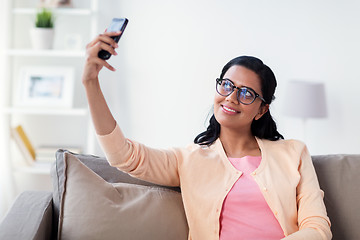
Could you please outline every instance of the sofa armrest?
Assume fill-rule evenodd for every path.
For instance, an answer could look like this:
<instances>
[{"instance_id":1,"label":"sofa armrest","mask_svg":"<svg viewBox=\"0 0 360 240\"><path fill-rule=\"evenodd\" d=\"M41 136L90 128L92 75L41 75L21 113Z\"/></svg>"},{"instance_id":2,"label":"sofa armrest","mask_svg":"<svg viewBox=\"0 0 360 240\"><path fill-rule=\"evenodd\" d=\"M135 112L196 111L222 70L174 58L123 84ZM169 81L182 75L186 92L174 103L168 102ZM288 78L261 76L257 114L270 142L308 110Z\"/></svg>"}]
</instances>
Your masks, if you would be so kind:
<instances>
[{"instance_id":1,"label":"sofa armrest","mask_svg":"<svg viewBox=\"0 0 360 240\"><path fill-rule=\"evenodd\" d=\"M33 239L38 240L47 239L51 239L53 225L52 227L53 218L52 196L52 192L34 191L27 191L20 194L3 220L0 225L0 239Z\"/></svg>"}]
</instances>

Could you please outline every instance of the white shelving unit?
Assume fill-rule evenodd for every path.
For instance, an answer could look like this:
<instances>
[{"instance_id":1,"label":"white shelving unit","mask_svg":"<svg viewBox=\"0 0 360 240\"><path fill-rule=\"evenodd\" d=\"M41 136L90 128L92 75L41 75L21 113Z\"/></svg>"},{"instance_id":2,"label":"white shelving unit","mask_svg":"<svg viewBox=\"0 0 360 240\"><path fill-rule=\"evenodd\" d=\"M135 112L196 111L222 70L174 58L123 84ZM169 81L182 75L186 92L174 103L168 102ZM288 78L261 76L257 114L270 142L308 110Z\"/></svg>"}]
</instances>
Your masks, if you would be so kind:
<instances>
[{"instance_id":1,"label":"white shelving unit","mask_svg":"<svg viewBox=\"0 0 360 240\"><path fill-rule=\"evenodd\" d=\"M29 37L29 20L35 17L40 0L25 1L21 0L6 0L8 25L4 35L7 43L4 52L6 58L3 76L0 82L0 112L2 116L1 127L1 136L4 143L0 145L0 150L4 159L8 160L9 170L15 174L23 173L28 176L49 175L50 169L50 164L39 163L29 166L15 165L22 159L18 159L21 154L15 153L14 144L11 138L10 130L14 125L19 124L26 126L25 130L30 130L29 138L35 140L32 142L45 144L50 137L53 142L58 139L58 146L67 145L66 140L59 132L71 137L67 137L75 142L87 153L94 153L95 135L92 128L86 102L74 98L74 107L70 108L30 107L32 108L18 107L14 102L15 87L18 80L17 74L22 66L33 66L48 67L61 65L63 66L70 65L75 68L75 82L74 91L76 96L81 91L80 86L81 66L84 60L85 54L85 49L67 49L58 45L50 50L36 50L31 48ZM69 30L82 29L85 21L89 28L79 34L85 43L97 34L98 0L83 1L79 0L72 0L74 7L68 8L51 8L56 17L55 28L59 25L63 32L54 38L60 37ZM15 190L11 193L14 197L17 193L16 179L13 179L11 188ZM19 41L19 34L23 34L23 40ZM69 127L69 122L75 124ZM76 130L80 132L86 134L78 134ZM62 125L65 121L68 125ZM82 24L80 27L75 24Z\"/></svg>"}]
</instances>

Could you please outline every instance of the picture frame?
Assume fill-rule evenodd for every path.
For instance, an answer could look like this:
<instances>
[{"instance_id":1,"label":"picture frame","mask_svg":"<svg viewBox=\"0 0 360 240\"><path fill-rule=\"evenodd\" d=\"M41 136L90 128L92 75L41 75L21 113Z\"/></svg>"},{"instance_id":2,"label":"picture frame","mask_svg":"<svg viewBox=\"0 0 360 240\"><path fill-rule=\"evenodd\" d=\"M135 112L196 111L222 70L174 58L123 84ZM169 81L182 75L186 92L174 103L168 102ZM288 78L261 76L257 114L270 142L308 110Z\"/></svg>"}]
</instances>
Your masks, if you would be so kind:
<instances>
[{"instance_id":1,"label":"picture frame","mask_svg":"<svg viewBox=\"0 0 360 240\"><path fill-rule=\"evenodd\" d=\"M49 67L27 66L20 69L18 92L18 98L17 105L21 107L46 107L67 108L71 108L73 103L74 81L74 68L70 67Z\"/></svg>"}]
</instances>

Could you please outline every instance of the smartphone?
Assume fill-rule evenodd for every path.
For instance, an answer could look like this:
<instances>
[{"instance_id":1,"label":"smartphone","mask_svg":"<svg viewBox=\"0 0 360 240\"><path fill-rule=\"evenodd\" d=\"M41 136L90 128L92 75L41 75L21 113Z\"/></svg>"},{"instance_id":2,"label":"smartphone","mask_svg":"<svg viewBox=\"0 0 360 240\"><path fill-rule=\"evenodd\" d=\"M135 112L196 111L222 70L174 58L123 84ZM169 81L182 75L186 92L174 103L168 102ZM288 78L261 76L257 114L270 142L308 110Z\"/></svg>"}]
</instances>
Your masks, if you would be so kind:
<instances>
[{"instance_id":1,"label":"smartphone","mask_svg":"<svg viewBox=\"0 0 360 240\"><path fill-rule=\"evenodd\" d=\"M117 43L118 43L127 25L128 21L128 19L124 18L113 18L110 25L107 30L107 32L113 32L122 31L120 35L112 37L115 41ZM98 57L104 60L108 60L111 56L111 55L112 54L105 50L101 50L98 54Z\"/></svg>"}]
</instances>

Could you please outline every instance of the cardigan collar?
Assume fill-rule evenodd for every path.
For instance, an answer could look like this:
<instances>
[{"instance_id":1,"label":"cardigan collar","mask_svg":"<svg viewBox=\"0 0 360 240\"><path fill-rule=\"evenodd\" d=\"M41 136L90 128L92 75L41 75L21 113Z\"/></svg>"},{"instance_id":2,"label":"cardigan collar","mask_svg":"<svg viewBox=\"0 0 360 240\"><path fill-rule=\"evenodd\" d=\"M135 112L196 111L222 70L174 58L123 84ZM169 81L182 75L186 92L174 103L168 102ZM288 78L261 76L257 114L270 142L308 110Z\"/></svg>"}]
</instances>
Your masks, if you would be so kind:
<instances>
[{"instance_id":1,"label":"cardigan collar","mask_svg":"<svg viewBox=\"0 0 360 240\"><path fill-rule=\"evenodd\" d=\"M264 145L268 140L261 139L257 137L255 137L261 152L261 157L262 159L260 164L256 170L253 172L261 172L264 168L267 163L267 153L265 149L266 148ZM223 162L224 161L228 166L232 166L229 161L221 141L219 137L210 147L210 148L219 154ZM236 169L232 167L234 170Z\"/></svg>"}]
</instances>

